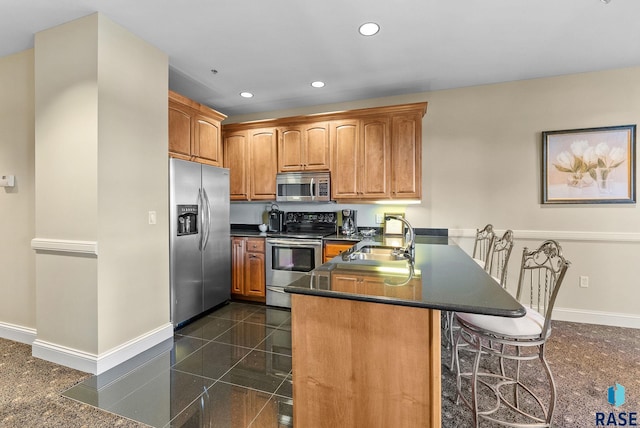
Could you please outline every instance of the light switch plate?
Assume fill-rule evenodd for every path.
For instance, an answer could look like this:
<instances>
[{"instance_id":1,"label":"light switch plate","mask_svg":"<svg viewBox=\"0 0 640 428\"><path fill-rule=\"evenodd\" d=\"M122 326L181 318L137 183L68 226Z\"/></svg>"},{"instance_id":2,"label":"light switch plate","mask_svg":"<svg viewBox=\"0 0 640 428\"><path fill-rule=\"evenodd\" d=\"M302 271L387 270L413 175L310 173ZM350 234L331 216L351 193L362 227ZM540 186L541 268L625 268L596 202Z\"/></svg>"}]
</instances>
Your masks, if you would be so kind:
<instances>
[{"instance_id":1,"label":"light switch plate","mask_svg":"<svg viewBox=\"0 0 640 428\"><path fill-rule=\"evenodd\" d=\"M0 176L0 187L13 187L15 184L15 176L13 175L2 175L4 176Z\"/></svg>"}]
</instances>

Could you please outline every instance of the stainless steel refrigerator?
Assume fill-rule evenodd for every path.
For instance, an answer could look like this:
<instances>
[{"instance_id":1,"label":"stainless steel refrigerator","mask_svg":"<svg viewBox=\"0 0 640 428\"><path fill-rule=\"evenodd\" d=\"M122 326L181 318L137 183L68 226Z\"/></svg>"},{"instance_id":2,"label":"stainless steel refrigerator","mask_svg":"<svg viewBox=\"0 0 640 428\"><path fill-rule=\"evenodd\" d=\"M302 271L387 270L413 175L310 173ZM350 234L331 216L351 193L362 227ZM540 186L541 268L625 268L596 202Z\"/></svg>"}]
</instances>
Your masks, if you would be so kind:
<instances>
[{"instance_id":1,"label":"stainless steel refrigerator","mask_svg":"<svg viewBox=\"0 0 640 428\"><path fill-rule=\"evenodd\" d=\"M231 261L229 209L229 170L177 159L170 159L170 257L171 309L172 323L176 327L212 308L230 299Z\"/></svg>"}]
</instances>

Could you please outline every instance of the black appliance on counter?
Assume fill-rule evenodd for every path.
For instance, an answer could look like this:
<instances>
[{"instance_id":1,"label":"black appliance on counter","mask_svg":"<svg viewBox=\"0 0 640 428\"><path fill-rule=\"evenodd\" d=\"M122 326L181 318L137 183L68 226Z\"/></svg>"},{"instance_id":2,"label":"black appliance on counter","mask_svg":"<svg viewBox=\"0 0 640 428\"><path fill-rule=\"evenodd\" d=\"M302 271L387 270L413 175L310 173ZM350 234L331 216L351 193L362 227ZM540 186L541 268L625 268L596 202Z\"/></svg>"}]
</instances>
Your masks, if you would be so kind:
<instances>
[{"instance_id":1,"label":"black appliance on counter","mask_svg":"<svg viewBox=\"0 0 640 428\"><path fill-rule=\"evenodd\" d=\"M272 204L268 216L268 232L279 232L283 231L284 227L284 212L279 210L278 204Z\"/></svg>"},{"instance_id":2,"label":"black appliance on counter","mask_svg":"<svg viewBox=\"0 0 640 428\"><path fill-rule=\"evenodd\" d=\"M283 287L306 274L322 264L322 238L337 233L337 224L338 212L287 212L284 216L282 232L268 232L266 242L266 304L272 306L291 307L290 295L285 292Z\"/></svg>"}]
</instances>

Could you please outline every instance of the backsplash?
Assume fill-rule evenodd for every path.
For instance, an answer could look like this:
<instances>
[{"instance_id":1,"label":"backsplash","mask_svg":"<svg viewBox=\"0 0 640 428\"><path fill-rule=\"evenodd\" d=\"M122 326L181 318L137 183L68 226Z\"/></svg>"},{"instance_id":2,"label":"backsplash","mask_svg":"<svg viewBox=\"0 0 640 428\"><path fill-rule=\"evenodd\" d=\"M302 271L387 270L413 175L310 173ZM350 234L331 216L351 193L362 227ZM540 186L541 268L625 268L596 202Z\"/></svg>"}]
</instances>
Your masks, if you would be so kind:
<instances>
[{"instance_id":1,"label":"backsplash","mask_svg":"<svg viewBox=\"0 0 640 428\"><path fill-rule=\"evenodd\" d=\"M385 213L404 213L407 207L403 205L350 204L326 203L277 203L279 209L286 212L291 211L336 212L339 212L344 209L357 210L357 224L359 228L366 227L380 227L383 225L376 222L376 215L382 216ZM230 206L230 218L232 224L255 224L266 223L269 210L270 210L273 202L232 202ZM341 224L341 214L339 217L339 224Z\"/></svg>"}]
</instances>

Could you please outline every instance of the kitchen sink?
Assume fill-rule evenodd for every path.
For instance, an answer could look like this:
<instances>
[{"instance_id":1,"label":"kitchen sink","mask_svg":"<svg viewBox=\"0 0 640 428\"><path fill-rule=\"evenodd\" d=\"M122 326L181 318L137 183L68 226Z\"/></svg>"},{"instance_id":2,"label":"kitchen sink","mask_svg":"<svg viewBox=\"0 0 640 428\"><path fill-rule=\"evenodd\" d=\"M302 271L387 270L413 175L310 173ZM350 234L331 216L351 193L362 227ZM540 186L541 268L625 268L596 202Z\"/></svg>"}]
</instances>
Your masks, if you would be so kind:
<instances>
[{"instance_id":1,"label":"kitchen sink","mask_svg":"<svg viewBox=\"0 0 640 428\"><path fill-rule=\"evenodd\" d=\"M363 260L386 261L394 261L407 260L404 256L396 247L382 246L365 246L347 256L351 260Z\"/></svg>"}]
</instances>

